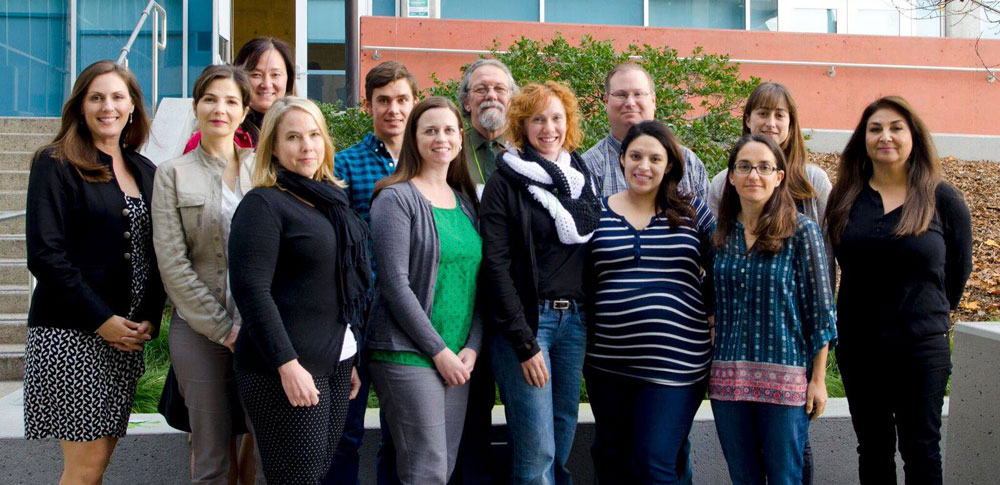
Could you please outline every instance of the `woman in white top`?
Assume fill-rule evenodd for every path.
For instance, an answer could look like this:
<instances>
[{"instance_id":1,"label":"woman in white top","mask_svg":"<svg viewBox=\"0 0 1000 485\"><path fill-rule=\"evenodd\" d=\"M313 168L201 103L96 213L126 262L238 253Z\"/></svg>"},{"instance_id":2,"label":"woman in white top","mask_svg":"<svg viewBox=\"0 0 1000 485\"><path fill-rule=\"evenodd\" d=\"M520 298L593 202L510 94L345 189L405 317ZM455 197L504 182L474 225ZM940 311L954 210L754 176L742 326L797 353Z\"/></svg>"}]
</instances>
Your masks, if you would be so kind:
<instances>
[{"instance_id":1,"label":"woman in white top","mask_svg":"<svg viewBox=\"0 0 1000 485\"><path fill-rule=\"evenodd\" d=\"M231 219L244 192L250 190L254 151L235 146L233 135L247 115L252 92L248 75L242 68L230 66L208 66L195 82L193 91L194 107L201 136L199 145L191 152L160 165L155 176L152 206L154 245L165 289L174 306L169 335L172 363L180 393L187 408L192 440L192 483L228 483L231 474L252 480L255 469L251 441L245 438L241 462L233 452L235 435L246 431L244 414L237 399L233 371L233 347L240 328L240 317L229 290L227 250Z\"/></svg>"}]
</instances>

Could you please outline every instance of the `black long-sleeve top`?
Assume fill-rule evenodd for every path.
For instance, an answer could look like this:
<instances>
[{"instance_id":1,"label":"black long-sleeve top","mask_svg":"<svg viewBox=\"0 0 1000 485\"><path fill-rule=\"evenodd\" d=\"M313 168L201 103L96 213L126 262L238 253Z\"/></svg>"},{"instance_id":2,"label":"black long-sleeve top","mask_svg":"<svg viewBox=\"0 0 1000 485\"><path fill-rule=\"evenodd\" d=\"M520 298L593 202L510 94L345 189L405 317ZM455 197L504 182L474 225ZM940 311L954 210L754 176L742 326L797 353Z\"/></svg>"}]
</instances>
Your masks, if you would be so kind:
<instances>
[{"instance_id":1,"label":"black long-sleeve top","mask_svg":"<svg viewBox=\"0 0 1000 485\"><path fill-rule=\"evenodd\" d=\"M125 196L114 177L106 182L86 182L71 163L54 158L50 152L43 152L32 164L29 176L26 204L26 239L28 268L37 280L29 310L28 325L73 329L92 333L113 315L127 317L131 306L131 264L129 250L132 236L125 204ZM137 242L150 245L146 255L151 259L142 299L133 316L134 321L148 321L154 326L154 335L158 332L165 296L150 240ZM126 167L134 178L145 204L150 204L155 166L147 159L131 149L123 148L122 154ZM98 161L111 167L112 157L97 151Z\"/></svg>"},{"instance_id":2,"label":"black long-sleeve top","mask_svg":"<svg viewBox=\"0 0 1000 485\"><path fill-rule=\"evenodd\" d=\"M918 236L895 237L893 233L902 215L902 207L885 214L881 196L866 183L851 209L849 220L839 244L834 245L834 252L842 271L838 303L838 331L842 344L859 343L876 339L913 339L948 331L950 327L949 311L957 308L972 267L972 241L970 213L959 191L943 181L936 189L936 216L926 231Z\"/></svg>"},{"instance_id":3,"label":"black long-sleeve top","mask_svg":"<svg viewBox=\"0 0 1000 485\"><path fill-rule=\"evenodd\" d=\"M230 282L233 296L243 320L243 327L237 339L235 350L235 366L238 371L268 374L276 374L278 367L295 359L314 376L330 376L338 363L346 327L338 319L340 312L336 296L336 269L340 247L330 222L319 210L300 201L290 194L275 187L253 189L243 198L233 217L229 246Z\"/></svg>"},{"instance_id":4,"label":"black long-sleeve top","mask_svg":"<svg viewBox=\"0 0 1000 485\"><path fill-rule=\"evenodd\" d=\"M504 335L522 363L539 352L536 336L538 325L538 298L580 298L584 295L583 272L586 255L586 245L564 245L558 242L552 217L541 209L521 183L512 180L498 171L486 182L480 207L480 228L483 240L483 256L482 276L489 309L486 313L494 331ZM574 156L573 167L587 173Z\"/></svg>"}]
</instances>

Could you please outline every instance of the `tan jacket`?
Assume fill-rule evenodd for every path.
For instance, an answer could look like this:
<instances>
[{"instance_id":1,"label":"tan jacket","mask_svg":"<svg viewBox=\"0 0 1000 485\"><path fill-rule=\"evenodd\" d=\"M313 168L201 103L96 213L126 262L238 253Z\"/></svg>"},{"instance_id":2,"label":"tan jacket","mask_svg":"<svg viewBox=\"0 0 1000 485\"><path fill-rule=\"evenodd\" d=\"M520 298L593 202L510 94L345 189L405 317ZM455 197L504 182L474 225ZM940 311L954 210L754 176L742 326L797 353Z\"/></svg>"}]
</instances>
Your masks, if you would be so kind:
<instances>
[{"instance_id":1,"label":"tan jacket","mask_svg":"<svg viewBox=\"0 0 1000 485\"><path fill-rule=\"evenodd\" d=\"M227 249L223 243L221 212L223 160L209 155L199 146L189 153L160 165L155 174L152 201L153 243L165 291L175 307L193 329L215 342L222 342L233 327L232 319L225 306L227 287ZM252 149L238 149L240 187L244 192L252 189L251 174L253 169L254 153Z\"/></svg>"}]
</instances>

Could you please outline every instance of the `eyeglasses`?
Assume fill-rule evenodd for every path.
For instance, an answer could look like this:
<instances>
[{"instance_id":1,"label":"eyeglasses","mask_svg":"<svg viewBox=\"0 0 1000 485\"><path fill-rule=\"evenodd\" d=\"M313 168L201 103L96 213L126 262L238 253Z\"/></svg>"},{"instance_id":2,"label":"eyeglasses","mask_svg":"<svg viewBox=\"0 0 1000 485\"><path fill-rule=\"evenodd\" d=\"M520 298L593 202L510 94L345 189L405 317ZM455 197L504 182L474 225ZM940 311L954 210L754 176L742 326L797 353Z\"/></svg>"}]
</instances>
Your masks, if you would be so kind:
<instances>
[{"instance_id":1,"label":"eyeglasses","mask_svg":"<svg viewBox=\"0 0 1000 485\"><path fill-rule=\"evenodd\" d=\"M509 93L509 89L503 86L498 85L496 86L492 86L481 85L470 90L475 94L479 96L484 96L488 94L491 90L496 93L497 96L503 96Z\"/></svg>"},{"instance_id":2,"label":"eyeglasses","mask_svg":"<svg viewBox=\"0 0 1000 485\"><path fill-rule=\"evenodd\" d=\"M609 94L614 99L621 101L626 101L630 96L638 100L646 99L651 93L644 91L617 91Z\"/></svg>"},{"instance_id":3,"label":"eyeglasses","mask_svg":"<svg viewBox=\"0 0 1000 485\"><path fill-rule=\"evenodd\" d=\"M768 164L763 164L755 166L748 162L737 162L734 166L735 173L742 175L748 175L755 169L760 176L768 176L778 171L778 167Z\"/></svg>"}]
</instances>

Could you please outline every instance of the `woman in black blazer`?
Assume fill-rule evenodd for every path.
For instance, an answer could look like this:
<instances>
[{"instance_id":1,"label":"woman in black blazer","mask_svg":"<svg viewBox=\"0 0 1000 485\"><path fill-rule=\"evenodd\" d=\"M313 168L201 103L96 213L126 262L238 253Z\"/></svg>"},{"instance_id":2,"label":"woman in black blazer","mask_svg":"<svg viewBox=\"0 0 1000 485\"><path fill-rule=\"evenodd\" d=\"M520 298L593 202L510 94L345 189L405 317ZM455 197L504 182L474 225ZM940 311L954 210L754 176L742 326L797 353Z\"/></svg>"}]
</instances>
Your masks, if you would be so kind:
<instances>
[{"instance_id":1,"label":"woman in black blazer","mask_svg":"<svg viewBox=\"0 0 1000 485\"><path fill-rule=\"evenodd\" d=\"M38 280L29 311L24 384L25 435L27 439L60 438L64 460L62 483L99 483L118 439L125 435L137 381L144 371L142 345L157 334L165 298L152 247L152 231L149 207L155 165L136 152L147 138L149 127L139 86L132 72L109 61L99 61L84 69L63 109L61 127L54 141L36 152L30 171L27 198L26 229L28 268Z\"/></svg>"}]
</instances>

